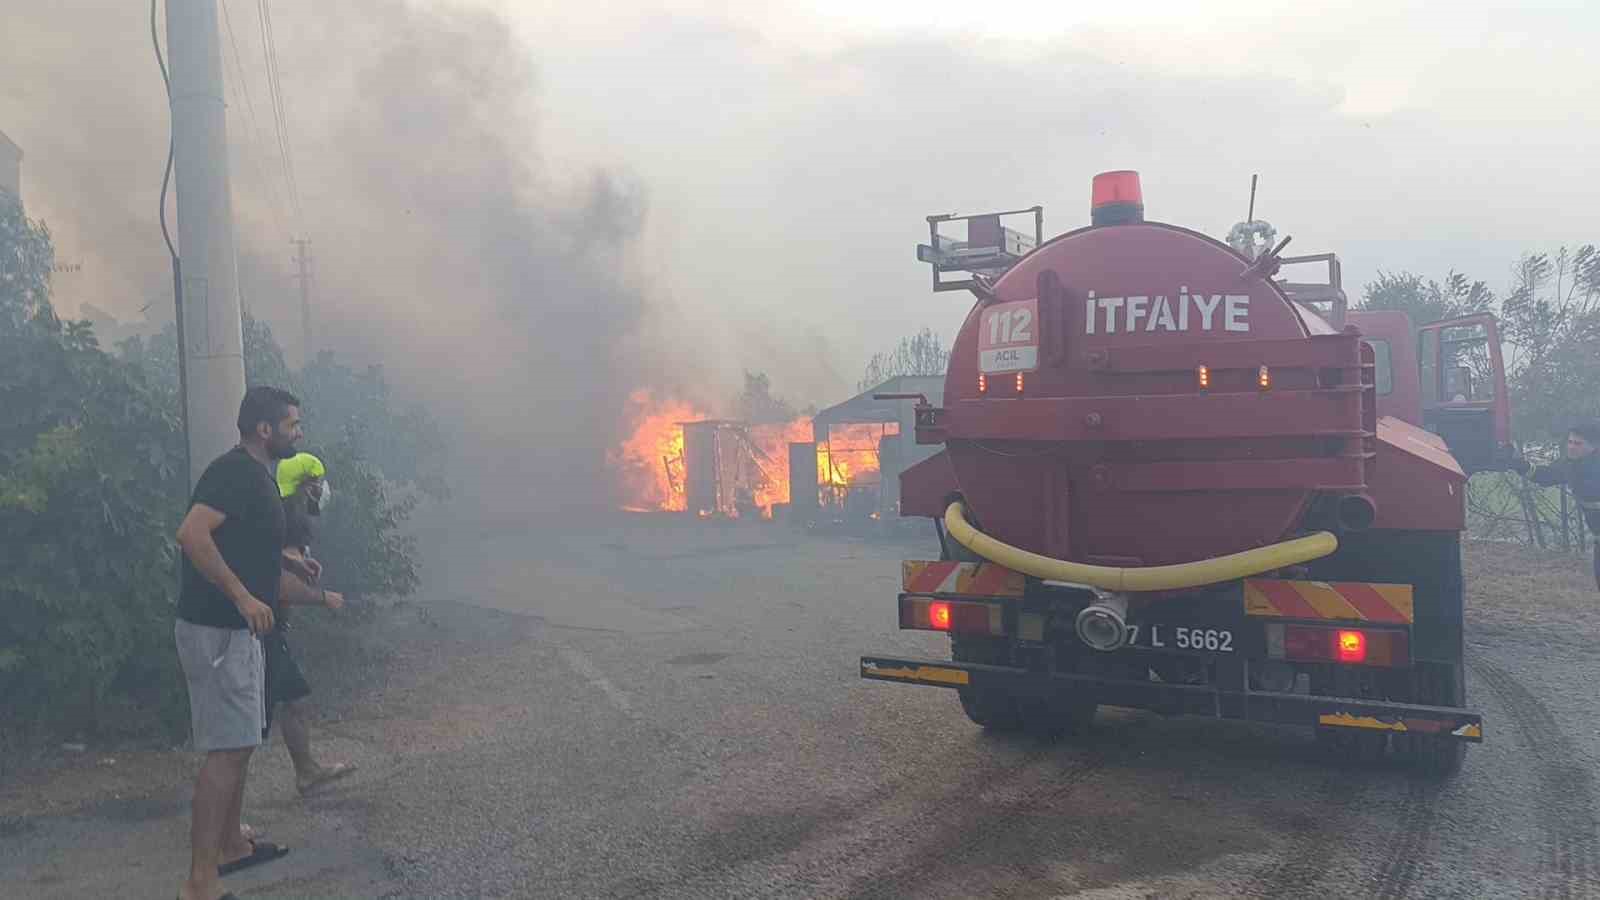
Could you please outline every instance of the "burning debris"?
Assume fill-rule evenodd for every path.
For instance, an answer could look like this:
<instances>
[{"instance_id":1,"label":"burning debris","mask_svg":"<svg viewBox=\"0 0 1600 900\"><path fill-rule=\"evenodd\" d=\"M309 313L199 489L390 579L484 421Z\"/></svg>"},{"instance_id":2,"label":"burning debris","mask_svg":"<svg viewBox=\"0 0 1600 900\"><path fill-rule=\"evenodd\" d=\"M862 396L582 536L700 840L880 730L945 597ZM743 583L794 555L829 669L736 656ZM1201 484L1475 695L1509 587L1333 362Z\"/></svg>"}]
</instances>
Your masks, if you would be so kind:
<instances>
[{"instance_id":1,"label":"burning debris","mask_svg":"<svg viewBox=\"0 0 1600 900\"><path fill-rule=\"evenodd\" d=\"M631 512L692 512L702 517L771 518L776 508L792 503L794 477L814 483L817 493L814 502L821 507L844 509L869 503L877 513L880 480L880 450L885 437L899 436L898 422L823 426L825 433L815 435L813 420L803 416L784 423L755 425L720 419L688 402L658 398L649 391L638 391L629 399L630 419L636 423L626 440L608 454L608 464L616 480L619 507ZM795 465L797 447L801 457L813 457L814 466Z\"/></svg>"}]
</instances>

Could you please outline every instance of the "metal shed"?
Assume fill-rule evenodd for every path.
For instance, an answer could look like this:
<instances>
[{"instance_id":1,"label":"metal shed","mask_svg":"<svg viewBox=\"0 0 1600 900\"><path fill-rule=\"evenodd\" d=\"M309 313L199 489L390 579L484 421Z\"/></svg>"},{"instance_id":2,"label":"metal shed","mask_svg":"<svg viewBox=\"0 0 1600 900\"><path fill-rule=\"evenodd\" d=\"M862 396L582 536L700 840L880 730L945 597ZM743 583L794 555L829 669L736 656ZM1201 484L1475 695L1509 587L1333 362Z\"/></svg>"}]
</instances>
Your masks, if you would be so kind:
<instances>
[{"instance_id":1,"label":"metal shed","mask_svg":"<svg viewBox=\"0 0 1600 900\"><path fill-rule=\"evenodd\" d=\"M831 500L833 505L846 507L845 512L870 507L872 515L897 516L899 500L899 474L905 468L937 453L940 447L916 445L914 433L914 400L874 400L875 393L923 394L935 406L942 402L944 376L898 376L818 413L812 418L813 444L791 447L791 485L817 481L816 474L793 471L794 460L810 456L818 467L827 466L834 458L845 459L850 454L872 453L880 473L876 481L861 485ZM881 425L868 446L856 446L860 441L834 451L836 439L846 426ZM795 497L795 513L803 516L815 513L819 507L808 505L803 497ZM824 473L823 484L834 481ZM831 501L825 496L819 506Z\"/></svg>"}]
</instances>

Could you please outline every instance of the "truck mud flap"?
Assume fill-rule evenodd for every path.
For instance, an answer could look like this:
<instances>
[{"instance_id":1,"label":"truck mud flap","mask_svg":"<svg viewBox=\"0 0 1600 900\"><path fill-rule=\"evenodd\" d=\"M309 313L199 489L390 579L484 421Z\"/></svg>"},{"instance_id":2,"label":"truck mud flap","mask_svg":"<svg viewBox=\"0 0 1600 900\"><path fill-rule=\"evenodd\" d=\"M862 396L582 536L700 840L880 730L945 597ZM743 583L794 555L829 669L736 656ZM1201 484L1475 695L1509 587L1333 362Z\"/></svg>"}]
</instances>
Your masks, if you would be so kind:
<instances>
[{"instance_id":1,"label":"truck mud flap","mask_svg":"<svg viewBox=\"0 0 1600 900\"><path fill-rule=\"evenodd\" d=\"M1041 673L1018 668L958 662L883 657L861 657L859 674L865 679L952 688L969 687L999 689L1020 696L1043 696L1066 690L1092 691L1100 704L1152 710L1159 712L1274 723L1433 735L1477 743L1482 741L1482 716L1475 712L1453 708L1286 693L1221 690L1210 686L1116 679L1076 673Z\"/></svg>"}]
</instances>

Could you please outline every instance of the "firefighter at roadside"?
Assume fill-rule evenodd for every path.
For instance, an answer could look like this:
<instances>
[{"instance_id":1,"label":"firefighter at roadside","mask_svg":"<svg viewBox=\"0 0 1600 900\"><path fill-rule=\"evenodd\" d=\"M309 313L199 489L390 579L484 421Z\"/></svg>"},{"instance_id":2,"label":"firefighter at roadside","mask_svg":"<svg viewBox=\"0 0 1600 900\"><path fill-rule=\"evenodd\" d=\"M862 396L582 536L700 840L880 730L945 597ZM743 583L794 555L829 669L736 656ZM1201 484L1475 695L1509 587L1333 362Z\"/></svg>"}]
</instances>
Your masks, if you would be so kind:
<instances>
[{"instance_id":1,"label":"firefighter at roadside","mask_svg":"<svg viewBox=\"0 0 1600 900\"><path fill-rule=\"evenodd\" d=\"M1582 510L1589 532L1595 536L1594 565L1597 588L1600 588L1600 422L1587 422L1571 427L1567 438L1565 459L1533 470L1530 477L1537 484L1545 486L1564 484L1568 485Z\"/></svg>"}]
</instances>

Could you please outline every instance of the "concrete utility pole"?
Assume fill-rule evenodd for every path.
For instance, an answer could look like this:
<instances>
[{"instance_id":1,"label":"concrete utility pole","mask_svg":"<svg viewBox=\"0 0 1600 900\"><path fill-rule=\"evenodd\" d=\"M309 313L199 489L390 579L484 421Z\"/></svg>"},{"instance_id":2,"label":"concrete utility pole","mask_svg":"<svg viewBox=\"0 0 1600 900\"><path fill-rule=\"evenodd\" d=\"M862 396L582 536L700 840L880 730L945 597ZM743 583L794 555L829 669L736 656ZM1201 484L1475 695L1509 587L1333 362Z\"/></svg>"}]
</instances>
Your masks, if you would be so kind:
<instances>
[{"instance_id":1,"label":"concrete utility pole","mask_svg":"<svg viewBox=\"0 0 1600 900\"><path fill-rule=\"evenodd\" d=\"M311 261L308 250L310 240L301 238L290 240L296 247L297 279L299 283L301 300L302 347L303 363L309 363L314 355L312 340L311 291Z\"/></svg>"},{"instance_id":2,"label":"concrete utility pole","mask_svg":"<svg viewBox=\"0 0 1600 900\"><path fill-rule=\"evenodd\" d=\"M183 341L179 360L184 369L191 487L211 461L238 443L237 411L245 390L241 314L231 206L217 0L167 0L167 39L171 82L170 99L174 142L179 248L182 273L180 305Z\"/></svg>"}]
</instances>

